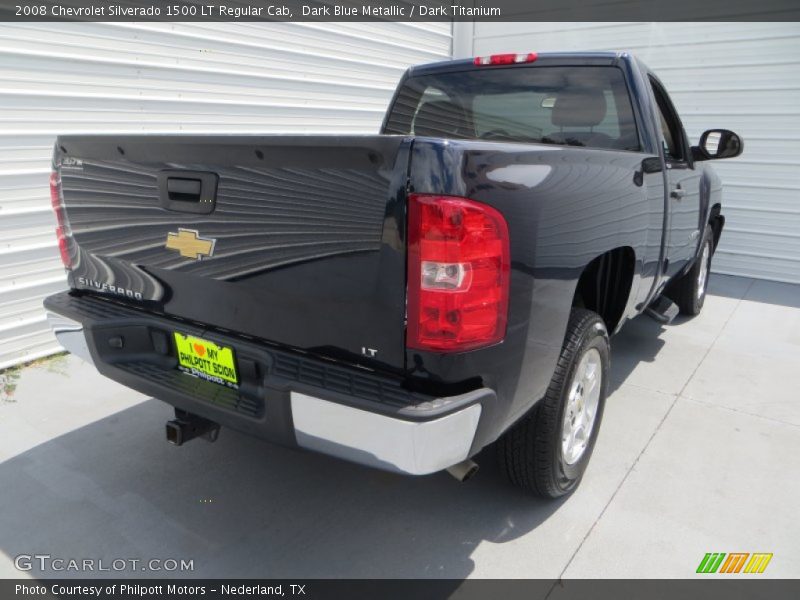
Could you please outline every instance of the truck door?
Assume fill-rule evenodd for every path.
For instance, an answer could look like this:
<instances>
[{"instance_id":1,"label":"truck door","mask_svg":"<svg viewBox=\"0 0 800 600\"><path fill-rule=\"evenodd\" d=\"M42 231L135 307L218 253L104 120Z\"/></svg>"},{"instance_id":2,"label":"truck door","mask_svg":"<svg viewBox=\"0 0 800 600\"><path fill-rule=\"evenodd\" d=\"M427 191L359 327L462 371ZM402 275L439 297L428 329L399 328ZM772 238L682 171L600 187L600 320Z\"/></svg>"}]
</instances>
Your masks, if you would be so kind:
<instances>
[{"instance_id":1,"label":"truck door","mask_svg":"<svg viewBox=\"0 0 800 600\"><path fill-rule=\"evenodd\" d=\"M656 78L651 75L649 79L659 112L661 127L662 146L665 158L669 217L669 227L665 238L667 264L666 269L666 276L671 277L682 270L695 255L701 232L699 223L700 219L700 174L694 167L691 161L689 147L683 126L665 89Z\"/></svg>"}]
</instances>

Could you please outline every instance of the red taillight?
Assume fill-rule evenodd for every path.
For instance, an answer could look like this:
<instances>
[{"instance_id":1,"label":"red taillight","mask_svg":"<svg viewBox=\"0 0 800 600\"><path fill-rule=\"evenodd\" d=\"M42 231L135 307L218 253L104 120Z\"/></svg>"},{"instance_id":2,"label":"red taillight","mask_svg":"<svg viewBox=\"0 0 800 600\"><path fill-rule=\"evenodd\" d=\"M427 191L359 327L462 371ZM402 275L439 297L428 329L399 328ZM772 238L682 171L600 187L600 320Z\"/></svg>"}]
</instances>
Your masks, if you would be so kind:
<instances>
[{"instance_id":1,"label":"red taillight","mask_svg":"<svg viewBox=\"0 0 800 600\"><path fill-rule=\"evenodd\" d=\"M518 53L496 54L487 56L477 57L474 58L474 64L480 66L505 65L534 62L538 57L537 53L530 52L532 53Z\"/></svg>"},{"instance_id":2,"label":"red taillight","mask_svg":"<svg viewBox=\"0 0 800 600\"><path fill-rule=\"evenodd\" d=\"M463 198L434 195L412 194L409 198L408 239L408 314L407 347L442 352L462 351L498 343L505 337L507 320L510 264L509 238L506 221L498 211L487 205Z\"/></svg>"},{"instance_id":3,"label":"red taillight","mask_svg":"<svg viewBox=\"0 0 800 600\"><path fill-rule=\"evenodd\" d=\"M72 266L69 237L70 233L69 226L64 211L61 183L59 175L57 171L53 171L50 176L50 192L51 202L57 221L56 233L61 259L65 268L70 269Z\"/></svg>"},{"instance_id":4,"label":"red taillight","mask_svg":"<svg viewBox=\"0 0 800 600\"><path fill-rule=\"evenodd\" d=\"M52 171L50 177L50 192L51 204L56 214L60 208L61 202L61 187L59 175L57 171Z\"/></svg>"}]
</instances>

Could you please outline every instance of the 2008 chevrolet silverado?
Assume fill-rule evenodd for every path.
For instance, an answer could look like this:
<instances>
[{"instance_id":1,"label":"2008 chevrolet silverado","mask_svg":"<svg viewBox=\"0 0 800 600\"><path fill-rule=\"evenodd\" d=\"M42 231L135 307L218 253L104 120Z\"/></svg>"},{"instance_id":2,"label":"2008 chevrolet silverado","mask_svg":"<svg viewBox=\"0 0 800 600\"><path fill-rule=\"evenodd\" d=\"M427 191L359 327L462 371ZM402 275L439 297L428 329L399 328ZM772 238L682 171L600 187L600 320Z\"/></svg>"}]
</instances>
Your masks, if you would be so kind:
<instances>
[{"instance_id":1,"label":"2008 chevrolet silverado","mask_svg":"<svg viewBox=\"0 0 800 600\"><path fill-rule=\"evenodd\" d=\"M475 471L472 457L493 442L501 465L513 483L544 496L557 497L574 489L586 468L598 431L609 386L609 335L645 309L666 320L676 311L695 316L703 306L711 259L723 228L720 181L706 161L740 155L743 145L739 136L725 129L709 130L691 147L665 87L645 65L627 53L490 55L415 67L403 76L378 136L62 136L56 141L51 189L61 255L71 288L44 301L58 340L109 378L175 406L176 418L167 424L167 439L178 445L200 435L214 440L221 425L274 441L397 472L425 474L447 469L462 478Z\"/></svg>"}]
</instances>

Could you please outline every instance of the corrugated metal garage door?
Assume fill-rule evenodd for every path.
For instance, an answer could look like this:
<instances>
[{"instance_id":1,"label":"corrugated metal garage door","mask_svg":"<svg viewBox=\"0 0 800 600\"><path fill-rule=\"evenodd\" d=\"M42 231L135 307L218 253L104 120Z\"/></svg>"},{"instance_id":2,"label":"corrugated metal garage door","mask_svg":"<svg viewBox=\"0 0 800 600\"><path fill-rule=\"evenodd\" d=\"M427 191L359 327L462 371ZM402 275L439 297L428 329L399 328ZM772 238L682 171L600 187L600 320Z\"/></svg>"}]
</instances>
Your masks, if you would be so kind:
<instances>
[{"instance_id":1,"label":"corrugated metal garage door","mask_svg":"<svg viewBox=\"0 0 800 600\"><path fill-rule=\"evenodd\" d=\"M56 133L223 132L261 133L284 132L376 132L399 76L408 65L449 58L452 49L450 24L364 23L199 24L67 23L63 24L0 24L0 368L59 350L45 323L41 298L66 286L57 253L48 192L49 160Z\"/></svg>"},{"instance_id":2,"label":"corrugated metal garage door","mask_svg":"<svg viewBox=\"0 0 800 600\"><path fill-rule=\"evenodd\" d=\"M741 134L745 141L745 154L737 159L713 163L724 182L723 210L727 218L726 231L715 258L714 271L800 283L800 76L800 23L477 23L473 27L457 27L454 47L459 56L512 51L628 50L640 56L663 80L682 117L690 139L695 143L704 129L723 126Z\"/></svg>"}]
</instances>

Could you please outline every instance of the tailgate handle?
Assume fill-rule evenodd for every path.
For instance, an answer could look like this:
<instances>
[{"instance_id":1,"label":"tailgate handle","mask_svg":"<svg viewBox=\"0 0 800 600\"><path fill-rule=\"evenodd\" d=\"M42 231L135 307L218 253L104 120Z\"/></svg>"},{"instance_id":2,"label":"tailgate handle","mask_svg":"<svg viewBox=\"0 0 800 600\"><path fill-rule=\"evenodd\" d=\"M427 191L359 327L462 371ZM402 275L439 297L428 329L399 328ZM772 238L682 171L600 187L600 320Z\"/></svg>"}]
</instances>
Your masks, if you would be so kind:
<instances>
[{"instance_id":1,"label":"tailgate handle","mask_svg":"<svg viewBox=\"0 0 800 600\"><path fill-rule=\"evenodd\" d=\"M186 201L199 201L201 194L201 180L197 179L193 179L169 177L167 180L167 188L168 194L171 200Z\"/></svg>"},{"instance_id":2,"label":"tailgate handle","mask_svg":"<svg viewBox=\"0 0 800 600\"><path fill-rule=\"evenodd\" d=\"M197 214L210 214L215 208L218 179L217 173L180 170L166 170L158 172L158 189L160 205L167 210Z\"/></svg>"}]
</instances>

